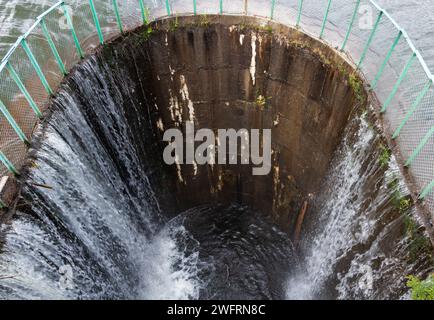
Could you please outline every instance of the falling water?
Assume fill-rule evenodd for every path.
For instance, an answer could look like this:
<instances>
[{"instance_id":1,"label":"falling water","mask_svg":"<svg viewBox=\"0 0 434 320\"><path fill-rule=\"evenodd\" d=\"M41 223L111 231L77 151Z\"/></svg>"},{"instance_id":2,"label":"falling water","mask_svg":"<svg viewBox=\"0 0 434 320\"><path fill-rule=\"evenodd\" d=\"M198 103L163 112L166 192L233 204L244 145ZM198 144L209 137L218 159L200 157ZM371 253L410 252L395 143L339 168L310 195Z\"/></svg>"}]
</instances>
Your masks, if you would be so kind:
<instances>
[{"instance_id":1,"label":"falling water","mask_svg":"<svg viewBox=\"0 0 434 320\"><path fill-rule=\"evenodd\" d=\"M407 249L410 241L403 227L405 215L391 202L408 197L409 193L393 155L388 163L379 163L381 139L365 113L360 117L356 117L347 127L343 142L335 157L321 193L315 203L317 214L311 219L317 219L309 229L300 250L304 258L299 272L290 278L287 284L287 299L396 299L405 297L408 293L405 287L405 276L414 273L416 263L409 263ZM429 267L429 260L421 259L419 268ZM417 215L412 211L411 216Z\"/></svg>"},{"instance_id":2,"label":"falling water","mask_svg":"<svg viewBox=\"0 0 434 320\"><path fill-rule=\"evenodd\" d=\"M4 238L0 260L0 299L125 299L280 298L284 296L281 279L288 275L294 262L291 241L267 217L238 205L223 207L204 206L173 215L166 213L155 192L163 192L153 181L161 174L152 153L135 143L137 133L124 112L119 112L119 107L126 96L138 122L145 125L135 127L151 129L141 111L143 107L135 104L129 78L125 75L122 85L113 90L109 69L104 62L89 58L79 71L75 72L69 85L65 85L54 101L53 112L48 120L39 130L37 148L33 152L15 217L0 230Z\"/></svg>"},{"instance_id":3,"label":"falling water","mask_svg":"<svg viewBox=\"0 0 434 320\"><path fill-rule=\"evenodd\" d=\"M184 299L197 297L197 293L194 266L198 254L183 255L177 248L190 237L182 226L164 228L161 223L162 216L146 173L142 171L131 145L127 140L125 117L113 112L106 116L113 116L111 123L107 122L106 133L120 143L110 144L115 149L110 155L80 111L76 100L64 91L58 104L65 107L64 111L55 114L43 133L44 138L23 190L26 200L32 203L31 214L19 212L11 224L5 227L7 235L0 261L0 274L12 277L0 283L0 298L175 298ZM71 276L72 285L68 287L61 280ZM71 274L62 275L62 270L71 270ZM114 161L122 161L122 168ZM112 158L116 151L119 159ZM117 126L122 130L113 130Z\"/></svg>"},{"instance_id":4,"label":"falling water","mask_svg":"<svg viewBox=\"0 0 434 320\"><path fill-rule=\"evenodd\" d=\"M392 205L398 189L401 198L409 195L393 157L387 164L379 163L381 138L366 115L354 118L349 124L322 189L316 196L305 225L305 235L298 247L298 260L290 239L262 214L240 205L199 207L183 212L174 206L171 212L166 212L168 206L156 195L163 191L155 182L162 172L155 162L154 150L144 146L153 128L142 114L148 110L135 99L133 80L126 74L113 75L108 64L90 57L65 85L56 98L51 116L39 131L39 144L32 154L15 217L0 230L2 244L0 258L0 298L37 299L108 299L176 299L223 298L276 299L284 297L297 299L330 298L376 299L406 297L405 275L423 273L428 267L428 260L422 256L415 261L407 256L411 242L405 230L405 215ZM130 110L120 110L126 103ZM146 133L137 134L139 127Z\"/></svg>"}]
</instances>

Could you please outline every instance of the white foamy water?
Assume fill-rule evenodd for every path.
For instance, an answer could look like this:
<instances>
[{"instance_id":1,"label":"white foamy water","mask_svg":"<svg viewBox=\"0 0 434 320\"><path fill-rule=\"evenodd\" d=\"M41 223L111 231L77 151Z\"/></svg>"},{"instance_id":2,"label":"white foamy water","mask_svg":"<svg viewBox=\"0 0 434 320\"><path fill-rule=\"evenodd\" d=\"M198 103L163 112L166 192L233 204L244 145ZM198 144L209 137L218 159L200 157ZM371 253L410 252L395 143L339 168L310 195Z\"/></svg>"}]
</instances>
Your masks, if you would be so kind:
<instances>
[{"instance_id":1,"label":"white foamy water","mask_svg":"<svg viewBox=\"0 0 434 320\"><path fill-rule=\"evenodd\" d=\"M202 284L198 277L199 252L195 251L191 252L186 250L188 240L194 242L183 226L178 226L173 228L169 227L155 237L145 251L145 255L146 259L152 261L152 264L145 265L142 270L143 280L139 298L144 299L182 300L199 298L199 291Z\"/></svg>"},{"instance_id":2,"label":"white foamy water","mask_svg":"<svg viewBox=\"0 0 434 320\"><path fill-rule=\"evenodd\" d=\"M341 299L356 298L370 299L375 295L374 288L375 282L380 280L386 269L396 269L401 260L385 256L379 244L395 225L387 226L377 235L377 227L386 220L380 208L388 204L390 200L390 191L388 185L399 173L396 160L392 158L384 179L377 181L376 186L379 190L377 194L371 195L367 189L370 180L380 168L378 164L378 156L369 159L375 139L375 133L366 120L361 118L355 138L347 135L332 165L332 169L327 178L322 203L319 208L319 221L315 222L316 230L304 239L302 251L306 255L300 271L288 281L287 299L305 299L330 298L330 296L323 296L324 292L332 292L332 297ZM376 258L382 261L380 268L374 266ZM401 183L402 194L408 194L405 186Z\"/></svg>"},{"instance_id":3,"label":"white foamy water","mask_svg":"<svg viewBox=\"0 0 434 320\"><path fill-rule=\"evenodd\" d=\"M190 299L198 297L198 284L195 269L198 257L196 252L185 252L185 243L191 240L186 230L181 226L163 228L160 206L150 185L148 177L140 163L133 146L128 140L124 115L108 112L109 120L104 121L108 135L114 143L111 153L106 147L89 124L70 95L64 93L60 99L67 107L63 113L56 113L61 119L48 126L34 166L30 173L24 191L32 204L32 215L21 213L3 230L6 236L0 257L0 276L5 278L0 281L0 298L35 299L67 299L71 298L94 299L108 298L151 299ZM117 104L108 102L106 107L116 109ZM122 160L122 167L116 162L114 154Z\"/></svg>"},{"instance_id":4,"label":"white foamy water","mask_svg":"<svg viewBox=\"0 0 434 320\"><path fill-rule=\"evenodd\" d=\"M356 144L352 147L345 140L342 152L343 156L331 173L329 180L337 183L334 187L329 199L320 210L321 214L323 227L319 234L313 236L312 244L308 251L306 261L306 270L289 281L287 294L289 299L314 299L316 292L321 291L325 281L333 274L335 265L343 254L356 243L362 241L369 226L369 221L364 217L357 216L360 211L361 202L355 201L358 197L364 182L360 177L362 162L365 154L374 135L362 118ZM353 223L356 219L360 219L358 224ZM356 226L358 230L355 234L353 231Z\"/></svg>"}]
</instances>

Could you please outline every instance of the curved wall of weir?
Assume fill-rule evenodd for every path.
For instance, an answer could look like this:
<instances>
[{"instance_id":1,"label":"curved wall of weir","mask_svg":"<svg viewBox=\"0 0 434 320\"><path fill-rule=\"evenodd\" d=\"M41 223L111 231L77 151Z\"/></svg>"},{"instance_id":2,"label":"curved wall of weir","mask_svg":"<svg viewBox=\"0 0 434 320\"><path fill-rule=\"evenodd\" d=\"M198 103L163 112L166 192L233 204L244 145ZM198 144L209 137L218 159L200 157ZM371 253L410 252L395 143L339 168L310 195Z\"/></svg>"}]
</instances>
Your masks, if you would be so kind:
<instances>
[{"instance_id":1,"label":"curved wall of weir","mask_svg":"<svg viewBox=\"0 0 434 320\"><path fill-rule=\"evenodd\" d=\"M179 128L185 138L187 121L193 122L195 131L205 128L215 131L217 150L215 165L172 165L169 179L158 183L169 187L171 198L160 203L177 203L175 213L203 204L240 202L260 211L271 214L282 227L293 230L297 215L310 194L317 193L326 173L335 150L342 139L342 133L354 109L366 104L367 99L363 92L354 93L354 86L361 86L361 80L348 80L352 67L339 55L325 45L300 32L278 25L263 28L255 18L209 16L205 23L201 18L189 17L158 21L147 28L143 28L116 39L97 51L92 59L108 62L107 78L112 79L111 88L88 88L105 94L97 100L91 99L92 91L81 92L83 85L67 78L66 83L72 91L77 90L79 95L89 97L83 111L91 121L99 121L99 114L92 108L112 99L111 93L118 91L119 84L127 81L129 85L128 97L117 100L120 111L128 120L136 148L155 147L156 162L162 162L163 151L167 144L162 138L167 129ZM227 165L217 163L220 145L226 142L218 140L218 129L253 129L272 129L271 152L271 168L262 175L253 175L253 168L263 166L240 164L241 148L237 150L237 165L229 164L230 154L227 146ZM202 142L195 143L195 150ZM150 128L142 128L145 123ZM56 105L56 98L51 102Z\"/></svg>"},{"instance_id":2,"label":"curved wall of weir","mask_svg":"<svg viewBox=\"0 0 434 320\"><path fill-rule=\"evenodd\" d=\"M296 297L319 298L401 297L406 292L404 279L396 280L396 273L426 275L432 267L432 249L424 237L425 228L413 222L414 209L410 210L412 190L406 188L397 163L380 132L382 126L370 103L376 104L375 97L364 92L363 83L345 57L325 44L297 30L253 17L204 16L163 19L115 38L95 50L71 71L57 91L33 145L34 149L22 174L23 190L18 205L25 213L45 219L39 207L65 209L54 201L48 190L57 190L61 185L52 186L37 167L52 168L45 154L56 153L62 149L51 147L53 130L72 147L92 153L71 129L81 122L74 119L74 112L79 114L94 135L125 185L120 188L124 194L142 199L137 179L145 172L160 214L150 220L164 221L186 210L205 205L230 205L236 203L267 215L293 238L299 250L298 270L292 270L286 289L274 284L283 279L270 279L277 293L268 297ZM194 121L196 128L272 129L272 169L268 176L252 176L252 165L164 166L161 157L165 145L162 141L162 132L172 127L183 129L187 120ZM374 287L360 285L367 270L373 274ZM74 225L62 215L55 219L71 231ZM200 239L201 233L192 231L197 221L187 222L187 228ZM430 229L429 218L421 214L423 225ZM137 173L125 164L135 162ZM68 103L75 104L73 110L68 111ZM308 266L309 274L303 272L304 266ZM150 229L156 223L148 221ZM346 212L343 217L335 213Z\"/></svg>"}]
</instances>

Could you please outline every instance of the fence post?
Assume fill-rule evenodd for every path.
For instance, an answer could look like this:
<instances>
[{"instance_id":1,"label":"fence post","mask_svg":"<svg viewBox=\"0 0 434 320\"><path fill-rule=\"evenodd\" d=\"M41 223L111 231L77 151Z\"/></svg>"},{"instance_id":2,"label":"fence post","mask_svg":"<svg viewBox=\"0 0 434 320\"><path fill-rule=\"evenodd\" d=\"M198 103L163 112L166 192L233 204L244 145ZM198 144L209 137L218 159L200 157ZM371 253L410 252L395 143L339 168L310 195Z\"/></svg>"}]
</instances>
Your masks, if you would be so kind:
<instances>
[{"instance_id":1,"label":"fence post","mask_svg":"<svg viewBox=\"0 0 434 320\"><path fill-rule=\"evenodd\" d=\"M223 0L221 0L219 1L220 5L220 14L223 14Z\"/></svg>"},{"instance_id":2,"label":"fence post","mask_svg":"<svg viewBox=\"0 0 434 320\"><path fill-rule=\"evenodd\" d=\"M419 200L424 200L428 195L429 194L434 190L434 180L424 189L419 197Z\"/></svg>"},{"instance_id":3,"label":"fence post","mask_svg":"<svg viewBox=\"0 0 434 320\"><path fill-rule=\"evenodd\" d=\"M33 99L21 80L17 73L13 67L8 61L5 66L14 81L17 85L24 96L28 102L30 106L37 116L40 118L42 117L42 114L40 110Z\"/></svg>"},{"instance_id":4,"label":"fence post","mask_svg":"<svg viewBox=\"0 0 434 320\"><path fill-rule=\"evenodd\" d=\"M15 167L10 160L6 157L2 151L0 151L0 160L3 164L8 170L10 172L16 176L20 175L19 174L18 170Z\"/></svg>"},{"instance_id":5,"label":"fence post","mask_svg":"<svg viewBox=\"0 0 434 320\"><path fill-rule=\"evenodd\" d=\"M143 24L147 25L148 23L148 18L147 9L145 8L143 0L139 0L141 12L143 23Z\"/></svg>"},{"instance_id":6,"label":"fence post","mask_svg":"<svg viewBox=\"0 0 434 320\"><path fill-rule=\"evenodd\" d=\"M274 16L275 6L275 1L277 0L272 0L271 5L270 20L273 20Z\"/></svg>"},{"instance_id":7,"label":"fence post","mask_svg":"<svg viewBox=\"0 0 434 320\"><path fill-rule=\"evenodd\" d=\"M332 0L329 0L328 3L325 14L323 22L322 27L319 38L322 39L325 29L325 27L327 23L329 13L331 5Z\"/></svg>"},{"instance_id":8,"label":"fence post","mask_svg":"<svg viewBox=\"0 0 434 320\"><path fill-rule=\"evenodd\" d=\"M403 70L391 93L385 103L381 111L381 114L385 112L395 96L398 90L400 85L405 78L413 62L416 57L416 53L413 52L412 56L411 56Z\"/></svg>"},{"instance_id":9,"label":"fence post","mask_svg":"<svg viewBox=\"0 0 434 320\"><path fill-rule=\"evenodd\" d=\"M193 0L193 10L195 16L197 13L197 5L196 0Z\"/></svg>"},{"instance_id":10,"label":"fence post","mask_svg":"<svg viewBox=\"0 0 434 320\"><path fill-rule=\"evenodd\" d=\"M63 62L55 45L49 32L44 19L43 18L40 22L41 28L46 39L55 58L60 70L63 75L67 75L68 73Z\"/></svg>"},{"instance_id":11,"label":"fence post","mask_svg":"<svg viewBox=\"0 0 434 320\"><path fill-rule=\"evenodd\" d=\"M7 120L14 130L19 137L21 141L22 141L26 144L29 144L29 141L22 130L16 122L14 118L12 116L7 108L1 100L0 101L0 110L1 112Z\"/></svg>"},{"instance_id":12,"label":"fence post","mask_svg":"<svg viewBox=\"0 0 434 320\"><path fill-rule=\"evenodd\" d=\"M300 25L301 19L302 10L303 4L303 0L299 0L298 11L298 13L296 25L298 27Z\"/></svg>"},{"instance_id":13,"label":"fence post","mask_svg":"<svg viewBox=\"0 0 434 320\"><path fill-rule=\"evenodd\" d=\"M66 4L63 4L61 5L68 25L72 34L77 52L78 53L80 58L84 58L84 55L80 45L80 43L77 36L73 25L72 20L65 5Z\"/></svg>"},{"instance_id":14,"label":"fence post","mask_svg":"<svg viewBox=\"0 0 434 320\"><path fill-rule=\"evenodd\" d=\"M369 37L362 54L359 62L357 66L357 68L358 70L361 66L366 56L368 50L375 36L379 24L384 13L383 11L380 11L378 15L373 29L371 32Z\"/></svg>"},{"instance_id":15,"label":"fence post","mask_svg":"<svg viewBox=\"0 0 434 320\"><path fill-rule=\"evenodd\" d=\"M361 0L357 0L356 6L351 19L348 30L347 31L344 41L342 46L341 51L344 51L345 48L352 30L356 16L357 16L358 10L359 9Z\"/></svg>"},{"instance_id":16,"label":"fence post","mask_svg":"<svg viewBox=\"0 0 434 320\"><path fill-rule=\"evenodd\" d=\"M434 125L425 136L414 151L408 160L405 165L405 167L409 167L414 161L416 157L417 157L428 142L430 138L434 135Z\"/></svg>"},{"instance_id":17,"label":"fence post","mask_svg":"<svg viewBox=\"0 0 434 320\"><path fill-rule=\"evenodd\" d=\"M432 80L430 79L418 96L414 102L411 108L406 115L404 119L393 135L391 139L396 139L400 134L400 133L407 122L417 109L421 102L432 85Z\"/></svg>"},{"instance_id":18,"label":"fence post","mask_svg":"<svg viewBox=\"0 0 434 320\"><path fill-rule=\"evenodd\" d=\"M166 7L166 11L168 16L171 16L171 12L170 7L169 0L167 0L165 1Z\"/></svg>"},{"instance_id":19,"label":"fence post","mask_svg":"<svg viewBox=\"0 0 434 320\"><path fill-rule=\"evenodd\" d=\"M399 42L400 39L402 35L403 34L401 30L400 30L385 59L376 76L374 80L371 85L371 89L375 89L378 81L382 75L383 72L395 49L395 48Z\"/></svg>"},{"instance_id":20,"label":"fence post","mask_svg":"<svg viewBox=\"0 0 434 320\"><path fill-rule=\"evenodd\" d=\"M94 4L93 0L89 0L91 10L93 18L97 31L99 39L101 44L104 44L104 39L100 25L96 10Z\"/></svg>"},{"instance_id":21,"label":"fence post","mask_svg":"<svg viewBox=\"0 0 434 320\"><path fill-rule=\"evenodd\" d=\"M53 91L50 86L43 73L35 57L29 47L25 38L23 38L22 37L21 44L29 59L31 63L42 83L45 89L49 95L53 95Z\"/></svg>"},{"instance_id":22,"label":"fence post","mask_svg":"<svg viewBox=\"0 0 434 320\"><path fill-rule=\"evenodd\" d=\"M121 19L119 12L119 10L117 0L113 0L113 5L117 22L120 32L121 33L123 33L123 27ZM139 1L142 2L142 0Z\"/></svg>"},{"instance_id":23,"label":"fence post","mask_svg":"<svg viewBox=\"0 0 434 320\"><path fill-rule=\"evenodd\" d=\"M247 15L248 11L248 0L244 0L244 14Z\"/></svg>"}]
</instances>

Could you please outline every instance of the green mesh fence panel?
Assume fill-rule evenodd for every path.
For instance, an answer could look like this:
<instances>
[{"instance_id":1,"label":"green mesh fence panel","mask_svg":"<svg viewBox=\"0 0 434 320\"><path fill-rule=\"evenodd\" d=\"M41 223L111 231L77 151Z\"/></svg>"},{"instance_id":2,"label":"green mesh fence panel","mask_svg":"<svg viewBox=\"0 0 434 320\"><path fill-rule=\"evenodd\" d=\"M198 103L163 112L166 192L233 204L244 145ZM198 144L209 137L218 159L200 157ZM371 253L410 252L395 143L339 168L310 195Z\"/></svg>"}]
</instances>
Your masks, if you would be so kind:
<instances>
[{"instance_id":1,"label":"green mesh fence panel","mask_svg":"<svg viewBox=\"0 0 434 320\"><path fill-rule=\"evenodd\" d=\"M343 44L354 10L356 6L357 1L353 0L332 0L327 20L324 31L323 39L328 42L334 47L341 48Z\"/></svg>"},{"instance_id":2,"label":"green mesh fence panel","mask_svg":"<svg viewBox=\"0 0 434 320\"><path fill-rule=\"evenodd\" d=\"M223 12L227 14L231 14L236 15L245 14L245 10L247 6L247 10L248 8L248 3L252 2L253 5L254 1L248 1L246 6L246 2L245 0L235 0L231 1L224 1L223 6Z\"/></svg>"},{"instance_id":3,"label":"green mesh fence panel","mask_svg":"<svg viewBox=\"0 0 434 320\"><path fill-rule=\"evenodd\" d=\"M297 16L298 8L297 0L276 0L274 14L274 20L283 24L294 26L296 25Z\"/></svg>"},{"instance_id":4,"label":"green mesh fence panel","mask_svg":"<svg viewBox=\"0 0 434 320\"><path fill-rule=\"evenodd\" d=\"M303 30L308 33L316 37L320 37L319 36L321 29L326 8L328 4L328 0L319 0L315 2L303 0L302 11L300 21L300 25Z\"/></svg>"},{"instance_id":5,"label":"green mesh fence panel","mask_svg":"<svg viewBox=\"0 0 434 320\"><path fill-rule=\"evenodd\" d=\"M29 46L40 66L51 88L56 88L61 81L63 77L55 58L45 37L40 26L38 26L27 38L27 42Z\"/></svg>"},{"instance_id":6,"label":"green mesh fence panel","mask_svg":"<svg viewBox=\"0 0 434 320\"><path fill-rule=\"evenodd\" d=\"M181 1L177 0L171 0L169 2L171 14L175 15L188 14L194 14L194 1L192 0ZM202 13L209 8L214 6L214 4L208 1L196 1L196 12L197 14ZM161 7L162 5L164 11L164 15L167 15L165 1L161 1Z\"/></svg>"},{"instance_id":7,"label":"green mesh fence panel","mask_svg":"<svg viewBox=\"0 0 434 320\"><path fill-rule=\"evenodd\" d=\"M52 12L44 18L48 30L58 51L61 58L67 70L70 70L80 59L74 45L74 40L71 31L68 26L66 19L63 12L62 8L58 8L58 9Z\"/></svg>"},{"instance_id":8,"label":"green mesh fence panel","mask_svg":"<svg viewBox=\"0 0 434 320\"><path fill-rule=\"evenodd\" d=\"M141 8L139 0L135 0L121 1L117 0L120 15L124 31L133 29L143 23ZM151 15L150 7L151 8L152 1L147 1L143 0L143 4L145 9L146 15ZM114 8L112 7L113 12L112 15L114 15ZM151 17L147 18L151 20Z\"/></svg>"},{"instance_id":9,"label":"green mesh fence panel","mask_svg":"<svg viewBox=\"0 0 434 320\"><path fill-rule=\"evenodd\" d=\"M196 1L196 13L199 14L218 14L219 12L220 5L219 1L197 0ZM176 1L174 6L175 12L189 12L194 13L194 2L193 0L190 0L186 1ZM177 10L178 6L180 9L180 11Z\"/></svg>"}]
</instances>

